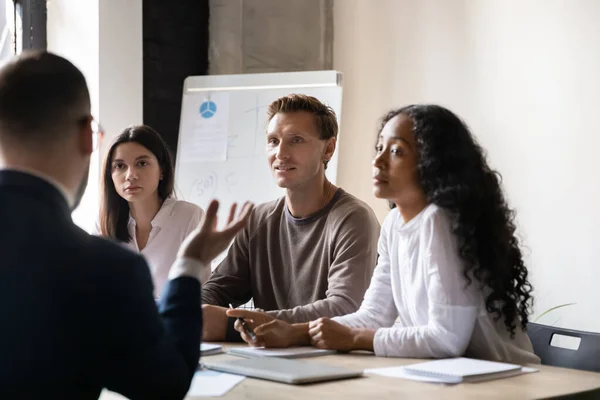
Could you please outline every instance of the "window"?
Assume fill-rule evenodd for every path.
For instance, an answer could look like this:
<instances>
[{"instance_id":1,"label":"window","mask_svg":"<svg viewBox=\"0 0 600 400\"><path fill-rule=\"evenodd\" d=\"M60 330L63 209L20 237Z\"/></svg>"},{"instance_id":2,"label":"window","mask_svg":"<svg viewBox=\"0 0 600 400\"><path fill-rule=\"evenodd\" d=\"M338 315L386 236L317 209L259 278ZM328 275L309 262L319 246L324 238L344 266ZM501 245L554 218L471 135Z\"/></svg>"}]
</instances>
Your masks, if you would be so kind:
<instances>
[{"instance_id":1,"label":"window","mask_svg":"<svg viewBox=\"0 0 600 400\"><path fill-rule=\"evenodd\" d=\"M17 53L17 42L16 38L17 16L15 9L13 0L0 0L0 63L3 63L4 61Z\"/></svg>"},{"instance_id":2,"label":"window","mask_svg":"<svg viewBox=\"0 0 600 400\"><path fill-rule=\"evenodd\" d=\"M18 54L25 49L31 49L46 50L47 43L46 22L47 17L46 0L0 0L0 63L14 55ZM28 32L24 36L23 32Z\"/></svg>"}]
</instances>

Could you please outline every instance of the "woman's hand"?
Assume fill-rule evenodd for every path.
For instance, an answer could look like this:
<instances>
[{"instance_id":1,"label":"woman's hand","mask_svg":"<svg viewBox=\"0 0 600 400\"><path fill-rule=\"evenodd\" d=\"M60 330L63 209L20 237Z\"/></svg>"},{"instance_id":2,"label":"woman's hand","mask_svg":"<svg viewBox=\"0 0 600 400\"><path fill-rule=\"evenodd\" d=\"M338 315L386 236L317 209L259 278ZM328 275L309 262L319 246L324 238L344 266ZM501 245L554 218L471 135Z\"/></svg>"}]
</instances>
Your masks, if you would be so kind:
<instances>
[{"instance_id":1,"label":"woman's hand","mask_svg":"<svg viewBox=\"0 0 600 400\"><path fill-rule=\"evenodd\" d=\"M320 318L309 323L309 335L311 340L311 344L315 347L323 349L330 349L342 351L363 350L373 351L373 339L375 334L375 330L367 329L357 329L348 327L337 322L333 321L328 318Z\"/></svg>"},{"instance_id":2,"label":"woman's hand","mask_svg":"<svg viewBox=\"0 0 600 400\"><path fill-rule=\"evenodd\" d=\"M239 230L245 227L253 209L253 204L249 202L244 203L241 211L236 218L236 213L237 205L235 202L231 207L226 226L220 230L217 229L217 215L219 204L215 199L209 205L201 223L198 227L191 232L181 245L178 253L178 257L186 257L194 259L208 266L212 260L227 248Z\"/></svg>"}]
</instances>

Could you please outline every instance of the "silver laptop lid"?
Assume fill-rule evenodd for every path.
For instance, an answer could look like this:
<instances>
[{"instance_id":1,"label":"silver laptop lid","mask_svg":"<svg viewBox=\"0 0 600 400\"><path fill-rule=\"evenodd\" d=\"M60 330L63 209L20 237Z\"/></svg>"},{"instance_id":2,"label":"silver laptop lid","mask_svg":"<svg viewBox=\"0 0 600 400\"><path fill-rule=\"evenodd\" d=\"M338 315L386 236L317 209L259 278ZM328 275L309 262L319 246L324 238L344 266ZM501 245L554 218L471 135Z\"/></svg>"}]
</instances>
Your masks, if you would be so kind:
<instances>
[{"instance_id":1,"label":"silver laptop lid","mask_svg":"<svg viewBox=\"0 0 600 400\"><path fill-rule=\"evenodd\" d=\"M203 361L202 365L210 369L262 379L294 384L317 382L362 376L362 371L350 370L342 367L330 366L325 364L314 362L308 362L272 357L274 358L260 358L240 359L221 361Z\"/></svg>"}]
</instances>

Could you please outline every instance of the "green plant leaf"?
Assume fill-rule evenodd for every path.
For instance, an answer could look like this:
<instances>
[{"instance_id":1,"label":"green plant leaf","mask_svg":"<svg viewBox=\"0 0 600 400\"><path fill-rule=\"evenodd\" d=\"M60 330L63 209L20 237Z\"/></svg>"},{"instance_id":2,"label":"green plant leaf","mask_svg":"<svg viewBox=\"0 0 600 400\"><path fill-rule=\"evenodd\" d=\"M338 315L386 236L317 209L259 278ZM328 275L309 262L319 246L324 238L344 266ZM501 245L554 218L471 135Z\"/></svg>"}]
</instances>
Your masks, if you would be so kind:
<instances>
[{"instance_id":1,"label":"green plant leaf","mask_svg":"<svg viewBox=\"0 0 600 400\"><path fill-rule=\"evenodd\" d=\"M573 305L575 305L578 303L567 303L565 304L559 305L551 308L545 311L537 317L534 321L535 322L539 321L543 316L557 309Z\"/></svg>"}]
</instances>

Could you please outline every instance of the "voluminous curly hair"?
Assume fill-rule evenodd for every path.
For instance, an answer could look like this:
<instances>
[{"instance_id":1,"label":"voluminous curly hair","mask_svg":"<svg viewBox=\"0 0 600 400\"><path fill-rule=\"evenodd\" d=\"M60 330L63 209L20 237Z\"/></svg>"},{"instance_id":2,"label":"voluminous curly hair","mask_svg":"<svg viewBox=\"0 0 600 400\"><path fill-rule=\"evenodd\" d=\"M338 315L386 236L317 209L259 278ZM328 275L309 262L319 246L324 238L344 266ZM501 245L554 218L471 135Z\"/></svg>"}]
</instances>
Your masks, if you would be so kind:
<instances>
[{"instance_id":1,"label":"voluminous curly hair","mask_svg":"<svg viewBox=\"0 0 600 400\"><path fill-rule=\"evenodd\" d=\"M505 325L513 338L518 322L525 331L533 301L532 289L515 232L515 212L508 207L501 185L501 175L487 164L485 152L477 142L464 122L448 109L435 105L410 105L389 112L382 118L379 133L388 121L400 114L407 115L412 121L414 137L417 145L419 180L429 202L450 212L452 232L458 239L459 253L464 262L464 274L471 285L470 273L484 287L491 289L485 300L487 310L497 320L503 317Z\"/></svg>"}]
</instances>

